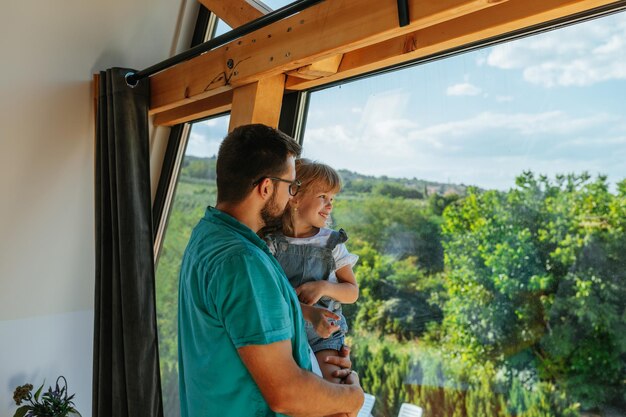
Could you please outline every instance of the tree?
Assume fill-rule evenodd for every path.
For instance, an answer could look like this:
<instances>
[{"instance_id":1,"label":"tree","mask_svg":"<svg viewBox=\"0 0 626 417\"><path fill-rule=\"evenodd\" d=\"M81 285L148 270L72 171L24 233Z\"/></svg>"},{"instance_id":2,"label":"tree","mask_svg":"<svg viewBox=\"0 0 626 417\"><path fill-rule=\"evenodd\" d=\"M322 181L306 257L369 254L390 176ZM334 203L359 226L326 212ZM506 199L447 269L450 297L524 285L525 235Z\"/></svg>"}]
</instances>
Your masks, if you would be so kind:
<instances>
[{"instance_id":1,"label":"tree","mask_svg":"<svg viewBox=\"0 0 626 417\"><path fill-rule=\"evenodd\" d=\"M626 248L626 181L619 183L617 195L610 193L604 176L592 181L587 174L558 176L554 182L528 172L517 178L517 187L508 192L470 190L466 199L445 209L443 229L446 265L449 269L447 286L449 300L444 309L443 333L447 345L472 363L489 360L503 369L531 370L536 384L547 384L572 397L566 401L580 402L585 409L625 401L621 396L626 388L623 376L626 369L626 271L623 258ZM557 404L558 396L550 395L553 408L567 414L571 408Z\"/></svg>"},{"instance_id":2,"label":"tree","mask_svg":"<svg viewBox=\"0 0 626 417\"><path fill-rule=\"evenodd\" d=\"M438 216L431 216L422 204L418 204L413 200L384 198L380 196L376 196L355 200L338 200L332 216L337 225L346 229L350 237L369 243L379 252L400 259L410 256L414 256L419 267L431 271L441 271L443 267L443 250Z\"/></svg>"},{"instance_id":3,"label":"tree","mask_svg":"<svg viewBox=\"0 0 626 417\"><path fill-rule=\"evenodd\" d=\"M392 198L393 198L423 199L423 193L414 188L408 187L404 185L398 183L388 182L378 182L372 189L373 193Z\"/></svg>"}]
</instances>

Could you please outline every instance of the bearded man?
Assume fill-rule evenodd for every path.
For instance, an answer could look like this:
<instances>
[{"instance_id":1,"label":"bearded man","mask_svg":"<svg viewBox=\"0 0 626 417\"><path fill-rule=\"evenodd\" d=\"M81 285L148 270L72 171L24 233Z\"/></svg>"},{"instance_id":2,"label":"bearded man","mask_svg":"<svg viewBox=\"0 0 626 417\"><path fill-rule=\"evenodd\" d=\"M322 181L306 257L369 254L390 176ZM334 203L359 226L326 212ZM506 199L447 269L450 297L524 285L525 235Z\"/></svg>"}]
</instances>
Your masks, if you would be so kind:
<instances>
[{"instance_id":1,"label":"bearded man","mask_svg":"<svg viewBox=\"0 0 626 417\"><path fill-rule=\"evenodd\" d=\"M301 149L296 141L279 131L263 125L256 124L239 127L229 134L220 145L217 161L217 185L218 195L216 207L210 207L193 231L183 257L179 287L179 380L182 417L317 416L340 415L354 417L364 401L357 374L350 370L349 357L337 357L338 377L343 378L343 384L333 384L312 373L314 362L307 341L304 321L297 296L276 260L272 257L264 241L256 235L259 230L280 220L287 203L299 190L294 161Z\"/></svg>"}]
</instances>

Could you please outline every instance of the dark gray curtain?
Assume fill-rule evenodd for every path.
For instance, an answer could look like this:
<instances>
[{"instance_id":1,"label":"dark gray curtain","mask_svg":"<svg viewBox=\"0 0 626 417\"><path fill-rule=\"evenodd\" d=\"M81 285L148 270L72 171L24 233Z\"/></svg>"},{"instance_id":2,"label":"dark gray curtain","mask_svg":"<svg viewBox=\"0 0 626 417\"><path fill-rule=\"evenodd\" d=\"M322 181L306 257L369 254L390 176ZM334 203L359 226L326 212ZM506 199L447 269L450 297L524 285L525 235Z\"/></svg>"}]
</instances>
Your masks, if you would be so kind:
<instances>
[{"instance_id":1,"label":"dark gray curtain","mask_svg":"<svg viewBox=\"0 0 626 417\"><path fill-rule=\"evenodd\" d=\"M115 68L100 73L98 92L96 138L96 265L93 391L93 417L162 417L163 413L161 396L155 304L153 238L151 212L148 129L149 83L147 79L142 81L134 88L127 87L124 76L129 70Z\"/></svg>"}]
</instances>

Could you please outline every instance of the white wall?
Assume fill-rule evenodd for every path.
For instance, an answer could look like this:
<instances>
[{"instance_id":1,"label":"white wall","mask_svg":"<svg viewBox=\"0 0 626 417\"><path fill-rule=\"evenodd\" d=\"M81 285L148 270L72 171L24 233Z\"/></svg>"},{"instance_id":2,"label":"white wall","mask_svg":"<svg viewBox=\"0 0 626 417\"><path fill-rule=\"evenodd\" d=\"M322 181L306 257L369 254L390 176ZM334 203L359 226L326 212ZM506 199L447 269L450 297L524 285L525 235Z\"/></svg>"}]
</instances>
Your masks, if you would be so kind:
<instances>
[{"instance_id":1,"label":"white wall","mask_svg":"<svg viewBox=\"0 0 626 417\"><path fill-rule=\"evenodd\" d=\"M91 79L94 72L117 66L143 69L187 47L197 12L197 2L190 0L136 0L132 1L56 0L3 0L0 7L0 415L12 415L15 409L11 398L15 386L28 382L38 385L45 379L51 385L60 373L67 377L70 389L77 394L76 403L83 416L91 415L94 261L94 145ZM158 165L167 131L156 128L151 139L155 179L160 169Z\"/></svg>"}]
</instances>

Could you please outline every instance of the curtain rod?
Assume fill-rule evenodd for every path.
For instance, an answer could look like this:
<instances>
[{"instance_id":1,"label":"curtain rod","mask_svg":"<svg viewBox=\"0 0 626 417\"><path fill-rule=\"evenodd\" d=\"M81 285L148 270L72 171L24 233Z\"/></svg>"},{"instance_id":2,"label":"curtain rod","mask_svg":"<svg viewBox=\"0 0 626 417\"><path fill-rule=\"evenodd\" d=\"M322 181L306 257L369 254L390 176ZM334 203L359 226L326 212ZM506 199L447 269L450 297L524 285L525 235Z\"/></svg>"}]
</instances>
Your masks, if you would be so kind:
<instances>
[{"instance_id":1,"label":"curtain rod","mask_svg":"<svg viewBox=\"0 0 626 417\"><path fill-rule=\"evenodd\" d=\"M247 23L219 36L163 61L141 71L126 73L126 82L128 86L133 87L141 80L173 66L195 57L230 42L275 22L283 19L308 8L325 0L299 0L292 3Z\"/></svg>"}]
</instances>

